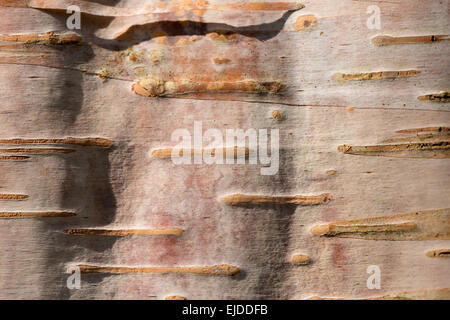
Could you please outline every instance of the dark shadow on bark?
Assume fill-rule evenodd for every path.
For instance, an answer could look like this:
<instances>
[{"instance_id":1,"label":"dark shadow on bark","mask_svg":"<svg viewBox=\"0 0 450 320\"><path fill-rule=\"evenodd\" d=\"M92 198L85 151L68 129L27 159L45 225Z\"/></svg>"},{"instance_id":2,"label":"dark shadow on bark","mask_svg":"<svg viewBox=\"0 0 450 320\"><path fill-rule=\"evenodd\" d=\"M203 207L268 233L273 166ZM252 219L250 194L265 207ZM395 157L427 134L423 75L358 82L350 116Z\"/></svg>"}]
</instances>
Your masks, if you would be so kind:
<instances>
[{"instance_id":1,"label":"dark shadow on bark","mask_svg":"<svg viewBox=\"0 0 450 320\"><path fill-rule=\"evenodd\" d=\"M167 20L132 26L117 39L105 39L95 36L94 32L99 29L106 28L114 19L114 17L109 17L95 16L87 14L82 14L82 26L81 30L73 30L81 35L86 41L88 40L100 47L113 51L118 51L125 50L139 43L150 40L155 37L156 31L161 32L170 37L177 36L205 36L206 34L215 32L219 34L229 35L236 34L248 37L254 38L260 41L266 41L275 37L282 31L287 20L296 10L288 10L280 18L272 22L241 27L236 27L228 24L220 23L210 23L191 21L167 21ZM64 23L67 18L65 13L58 10L45 10L45 12Z\"/></svg>"},{"instance_id":2,"label":"dark shadow on bark","mask_svg":"<svg viewBox=\"0 0 450 320\"><path fill-rule=\"evenodd\" d=\"M295 218L295 214L300 206L295 204L248 204L228 207L237 217L245 216L248 221L253 221L247 226L248 234L248 240L242 250L248 251L248 259L257 271L252 299L283 299L288 295L281 290L289 268L286 263L286 255L288 251L291 237L290 232L291 225ZM254 185L264 186L264 194L277 195L290 195L298 192L292 184L292 173L294 169L294 163L288 149L280 148L279 169L278 174L271 176L257 176ZM247 273L244 277L235 279L242 280L252 275L252 270L241 270ZM252 189L251 193L262 194ZM246 190L238 190L242 193L246 193Z\"/></svg>"},{"instance_id":3,"label":"dark shadow on bark","mask_svg":"<svg viewBox=\"0 0 450 320\"><path fill-rule=\"evenodd\" d=\"M265 230L267 236L264 240L264 242L260 247L264 248L264 252L259 253L258 261L261 266L255 290L255 298L260 299L281 299L285 298L281 291L282 285L286 278L287 269L285 261L287 252L289 248L290 234L290 228L297 206L295 205L273 205L267 208L269 212L261 212L262 215L266 215L270 228Z\"/></svg>"},{"instance_id":4,"label":"dark shadow on bark","mask_svg":"<svg viewBox=\"0 0 450 320\"><path fill-rule=\"evenodd\" d=\"M111 168L108 154L114 150L91 147L76 147L76 152L69 156L64 169L65 177L63 184L62 202L60 205L65 208L73 208L77 216L61 220L54 224L46 225L42 232L49 233L50 241L53 245L47 249L46 267L48 271L48 277L54 278L52 283L59 284L59 299L69 299L72 293L67 287L65 282L70 275L64 272L65 265L75 265L79 263L95 263L95 261L77 261L78 257L93 257L97 256L104 257L119 238L87 235L73 235L65 234L64 230L74 228L99 228L108 225L114 221L116 213L116 201L112 187L110 177ZM93 277L101 282L102 277ZM47 292L43 292L41 296L46 297Z\"/></svg>"}]
</instances>

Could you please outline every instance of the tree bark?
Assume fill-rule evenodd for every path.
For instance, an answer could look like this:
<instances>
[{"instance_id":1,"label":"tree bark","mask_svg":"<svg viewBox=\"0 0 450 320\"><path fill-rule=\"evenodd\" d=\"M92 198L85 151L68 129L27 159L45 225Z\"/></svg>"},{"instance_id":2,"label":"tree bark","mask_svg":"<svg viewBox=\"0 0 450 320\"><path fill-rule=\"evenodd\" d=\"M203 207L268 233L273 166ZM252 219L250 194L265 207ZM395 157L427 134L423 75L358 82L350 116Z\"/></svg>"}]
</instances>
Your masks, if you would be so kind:
<instances>
[{"instance_id":1,"label":"tree bark","mask_svg":"<svg viewBox=\"0 0 450 320\"><path fill-rule=\"evenodd\" d=\"M341 299L450 299L449 256L450 251L449 76L449 0L336 1L324 0L296 2L198 1L138 1L0 0L0 260L0 299L159 299L182 297L189 299L307 299L311 297ZM271 151L271 164L263 163L261 145L226 143L226 129L254 130L260 140L269 131L269 152L279 136L279 147ZM172 138L179 128L190 134L193 142L174 155L191 159L192 163L176 164L173 156L179 141ZM81 9L80 29L68 30L66 8L74 4ZM200 144L197 139L210 129L225 140L212 147L206 136ZM81 288L71 288L68 282L80 271ZM220 159L234 164L204 163L208 155Z\"/></svg>"}]
</instances>

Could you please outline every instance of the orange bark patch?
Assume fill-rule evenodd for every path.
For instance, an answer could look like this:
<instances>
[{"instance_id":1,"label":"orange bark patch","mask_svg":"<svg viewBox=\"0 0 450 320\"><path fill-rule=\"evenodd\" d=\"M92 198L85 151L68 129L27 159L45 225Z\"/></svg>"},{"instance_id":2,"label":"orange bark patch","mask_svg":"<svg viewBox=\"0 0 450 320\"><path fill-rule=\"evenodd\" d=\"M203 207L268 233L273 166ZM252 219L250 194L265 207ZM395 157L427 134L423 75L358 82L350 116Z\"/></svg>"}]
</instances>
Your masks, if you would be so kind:
<instances>
[{"instance_id":1,"label":"orange bark patch","mask_svg":"<svg viewBox=\"0 0 450 320\"><path fill-rule=\"evenodd\" d=\"M284 11L299 10L305 7L303 4L295 2L239 2L235 3L218 4L212 5L213 8L218 9L229 9L247 11Z\"/></svg>"},{"instance_id":2,"label":"orange bark patch","mask_svg":"<svg viewBox=\"0 0 450 320\"><path fill-rule=\"evenodd\" d=\"M304 15L306 16L301 16L297 18L296 22L294 24L294 29L297 31L299 31L310 27L316 23L318 19L313 15Z\"/></svg>"}]
</instances>

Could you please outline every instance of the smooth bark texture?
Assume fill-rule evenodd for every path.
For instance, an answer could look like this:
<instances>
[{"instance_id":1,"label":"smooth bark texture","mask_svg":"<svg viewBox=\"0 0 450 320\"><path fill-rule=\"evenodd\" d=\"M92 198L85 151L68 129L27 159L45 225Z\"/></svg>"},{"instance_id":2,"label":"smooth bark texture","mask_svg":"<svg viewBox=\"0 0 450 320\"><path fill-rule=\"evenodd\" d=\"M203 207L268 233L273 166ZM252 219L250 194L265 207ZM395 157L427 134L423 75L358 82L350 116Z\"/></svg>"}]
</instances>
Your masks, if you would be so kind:
<instances>
[{"instance_id":1,"label":"smooth bark texture","mask_svg":"<svg viewBox=\"0 0 450 320\"><path fill-rule=\"evenodd\" d=\"M306 299L311 297L351 299L377 298L449 299L450 161L449 145L450 29L449 0L400 0L382 1L314 0L291 2L114 0L78 1L60 0L0 1L0 298L101 299ZM178 141L171 140L173 131L184 128L194 137L194 127L200 123L203 131L216 128L225 138L226 129L279 129L279 166L274 175L262 175L268 164L248 164L254 155L252 146L193 144L176 156L191 156L201 162L176 165L170 157ZM67 6L77 4L82 11L80 30L67 30ZM378 266L381 272L381 289L367 289L368 266ZM81 289L67 288L68 268L81 265ZM206 164L201 157L222 155L230 161L243 157L247 164ZM367 9L375 4L380 10L380 29L370 28L374 12Z\"/></svg>"}]
</instances>

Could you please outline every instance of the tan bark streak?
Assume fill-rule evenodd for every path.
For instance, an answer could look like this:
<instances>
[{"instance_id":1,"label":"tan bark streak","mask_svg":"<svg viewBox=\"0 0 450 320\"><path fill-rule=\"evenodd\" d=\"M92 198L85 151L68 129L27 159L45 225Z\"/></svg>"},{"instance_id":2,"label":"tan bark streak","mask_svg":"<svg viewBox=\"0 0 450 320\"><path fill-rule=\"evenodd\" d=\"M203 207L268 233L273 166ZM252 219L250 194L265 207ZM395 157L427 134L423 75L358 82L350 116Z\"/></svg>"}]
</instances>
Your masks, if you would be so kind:
<instances>
[{"instance_id":1,"label":"tan bark streak","mask_svg":"<svg viewBox=\"0 0 450 320\"><path fill-rule=\"evenodd\" d=\"M435 258L435 257L442 258L449 258L450 256L450 249L439 249L437 250L432 250L427 252L426 254L428 257Z\"/></svg>"},{"instance_id":2,"label":"tan bark streak","mask_svg":"<svg viewBox=\"0 0 450 320\"><path fill-rule=\"evenodd\" d=\"M177 156L182 158L184 154L190 154L191 156L196 154L200 155L208 155L215 156L218 151L222 151L222 155L225 157L233 157L236 159L241 155L247 158L249 155L249 148L245 147L228 147L220 149L203 149L199 150L193 149L180 149ZM173 148L168 148L164 149L157 149L152 151L152 157L159 158L172 158L174 150Z\"/></svg>"},{"instance_id":3,"label":"tan bark streak","mask_svg":"<svg viewBox=\"0 0 450 320\"><path fill-rule=\"evenodd\" d=\"M0 161L25 161L31 158L27 156L0 156Z\"/></svg>"},{"instance_id":4,"label":"tan bark streak","mask_svg":"<svg viewBox=\"0 0 450 320\"><path fill-rule=\"evenodd\" d=\"M338 151L346 154L372 156L379 156L403 158L436 158L434 159L450 158L450 143L444 140L445 141L439 141L427 143L416 143L398 144L384 145L360 146L342 145L338 147Z\"/></svg>"},{"instance_id":5,"label":"tan bark streak","mask_svg":"<svg viewBox=\"0 0 450 320\"><path fill-rule=\"evenodd\" d=\"M438 132L450 132L450 127L428 127L426 128L419 128L409 129L397 130L396 133L419 133Z\"/></svg>"},{"instance_id":6,"label":"tan bark streak","mask_svg":"<svg viewBox=\"0 0 450 320\"><path fill-rule=\"evenodd\" d=\"M25 200L29 198L29 196L28 195L12 194L0 194L0 200Z\"/></svg>"},{"instance_id":7,"label":"tan bark streak","mask_svg":"<svg viewBox=\"0 0 450 320\"><path fill-rule=\"evenodd\" d=\"M295 265L306 265L310 263L311 261L309 257L305 255L299 254L295 255L294 255L292 259L292 263Z\"/></svg>"},{"instance_id":8,"label":"tan bark streak","mask_svg":"<svg viewBox=\"0 0 450 320\"><path fill-rule=\"evenodd\" d=\"M167 300L187 300L187 298L182 296L168 296L164 299Z\"/></svg>"},{"instance_id":9,"label":"tan bark streak","mask_svg":"<svg viewBox=\"0 0 450 320\"><path fill-rule=\"evenodd\" d=\"M388 294L383 296L368 298L361 299L345 298L327 298L314 296L308 299L311 300L450 300L450 288L442 288L440 289L431 289L412 291L408 291L396 293Z\"/></svg>"},{"instance_id":10,"label":"tan bark streak","mask_svg":"<svg viewBox=\"0 0 450 320\"><path fill-rule=\"evenodd\" d=\"M61 217L71 217L77 215L73 212L0 212L0 218L42 218Z\"/></svg>"},{"instance_id":11,"label":"tan bark streak","mask_svg":"<svg viewBox=\"0 0 450 320\"><path fill-rule=\"evenodd\" d=\"M96 147L110 148L112 144L112 141L107 139L101 138L80 138L68 137L64 139L23 139L19 138L9 139L0 139L0 144L15 145L20 145L24 144L29 145L38 144L61 144L82 146L91 147L89 146Z\"/></svg>"},{"instance_id":12,"label":"tan bark streak","mask_svg":"<svg viewBox=\"0 0 450 320\"><path fill-rule=\"evenodd\" d=\"M316 205L325 204L333 200L332 196L329 194L323 194L316 196L304 196L300 195L290 196L276 196L254 195L237 194L233 194L221 198L222 203L229 205L240 205L279 204L288 204L305 205L303 206L312 205Z\"/></svg>"},{"instance_id":13,"label":"tan bark streak","mask_svg":"<svg viewBox=\"0 0 450 320\"><path fill-rule=\"evenodd\" d=\"M415 70L408 70L406 71L393 71L373 72L353 74L349 74L337 73L332 76L332 80L339 81L369 80L386 79L394 79L398 78L416 76L422 72Z\"/></svg>"},{"instance_id":14,"label":"tan bark streak","mask_svg":"<svg viewBox=\"0 0 450 320\"><path fill-rule=\"evenodd\" d=\"M181 95L189 93L204 93L208 92L212 93L216 92L223 93L227 93L238 92L259 94L264 93L274 94L280 92L284 87L280 82L272 81L262 82L250 80L246 80L233 82L217 81L206 82L202 81L181 80L175 81L167 81L149 78L147 79L143 79L132 86L132 89L136 94L147 97L161 97L177 95Z\"/></svg>"},{"instance_id":15,"label":"tan bark streak","mask_svg":"<svg viewBox=\"0 0 450 320\"><path fill-rule=\"evenodd\" d=\"M0 41L13 42L19 42L29 44L45 44L58 45L75 44L79 43L83 40L79 35L75 34L67 34L55 35L54 32L50 32L43 34L35 34L11 35L0 35Z\"/></svg>"},{"instance_id":16,"label":"tan bark streak","mask_svg":"<svg viewBox=\"0 0 450 320\"><path fill-rule=\"evenodd\" d=\"M0 153L15 153L22 154L20 153L31 154L66 154L75 152L76 150L72 149L68 149L40 148L18 148L16 149L0 149Z\"/></svg>"},{"instance_id":17,"label":"tan bark streak","mask_svg":"<svg viewBox=\"0 0 450 320\"><path fill-rule=\"evenodd\" d=\"M423 101L435 102L442 103L446 103L450 102L450 93L447 91L443 91L443 92L421 96L418 97L418 100Z\"/></svg>"},{"instance_id":18,"label":"tan bark streak","mask_svg":"<svg viewBox=\"0 0 450 320\"><path fill-rule=\"evenodd\" d=\"M402 37L382 36L378 36L372 39L373 44L377 46L382 46L402 44L407 44L426 43L437 42L450 41L449 35L428 35L426 36L414 36Z\"/></svg>"},{"instance_id":19,"label":"tan bark streak","mask_svg":"<svg viewBox=\"0 0 450 320\"><path fill-rule=\"evenodd\" d=\"M104 229L70 229L64 230L64 233L72 235L91 235L114 236L153 236L168 235L181 236L184 232L184 230L177 228L169 228L165 229L122 229L118 230Z\"/></svg>"},{"instance_id":20,"label":"tan bark streak","mask_svg":"<svg viewBox=\"0 0 450 320\"><path fill-rule=\"evenodd\" d=\"M351 220L345 220L333 222L326 225L319 225L315 226L311 229L311 233L315 235L333 237L354 238L370 240L445 240L450 239L450 208L442 209L393 214L382 216Z\"/></svg>"},{"instance_id":21,"label":"tan bark streak","mask_svg":"<svg viewBox=\"0 0 450 320\"><path fill-rule=\"evenodd\" d=\"M163 273L194 274L214 276L233 276L239 273L240 269L237 267L229 265L203 266L185 267L112 267L89 265L76 265L80 270L80 272L85 274L92 273L121 274L151 273Z\"/></svg>"}]
</instances>

